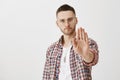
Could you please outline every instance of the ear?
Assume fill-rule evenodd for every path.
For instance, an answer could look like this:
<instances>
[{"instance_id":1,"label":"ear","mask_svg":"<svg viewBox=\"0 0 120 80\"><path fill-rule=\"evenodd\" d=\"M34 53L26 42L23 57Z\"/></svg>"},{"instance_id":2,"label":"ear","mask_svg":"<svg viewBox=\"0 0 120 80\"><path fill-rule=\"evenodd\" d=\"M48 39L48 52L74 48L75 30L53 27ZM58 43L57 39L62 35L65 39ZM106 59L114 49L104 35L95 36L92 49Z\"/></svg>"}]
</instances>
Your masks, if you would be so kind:
<instances>
[{"instance_id":1,"label":"ear","mask_svg":"<svg viewBox=\"0 0 120 80\"><path fill-rule=\"evenodd\" d=\"M58 21L56 19L56 25L59 27Z\"/></svg>"},{"instance_id":2,"label":"ear","mask_svg":"<svg viewBox=\"0 0 120 80\"><path fill-rule=\"evenodd\" d=\"M78 22L78 20L76 16L76 25Z\"/></svg>"}]
</instances>

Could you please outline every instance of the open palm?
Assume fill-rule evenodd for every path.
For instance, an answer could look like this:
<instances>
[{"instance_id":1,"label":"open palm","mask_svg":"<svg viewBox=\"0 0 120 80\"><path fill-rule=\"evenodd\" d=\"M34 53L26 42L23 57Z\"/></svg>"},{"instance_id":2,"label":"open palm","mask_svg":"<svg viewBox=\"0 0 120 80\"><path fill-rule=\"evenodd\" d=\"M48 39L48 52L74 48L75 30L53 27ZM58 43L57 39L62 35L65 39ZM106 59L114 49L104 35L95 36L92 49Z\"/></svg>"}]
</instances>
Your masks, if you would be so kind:
<instances>
[{"instance_id":1,"label":"open palm","mask_svg":"<svg viewBox=\"0 0 120 80\"><path fill-rule=\"evenodd\" d=\"M76 36L77 37L73 39L72 42L73 47L74 51L82 56L86 56L88 54L89 50L88 37L87 33L85 32L83 28L79 28L77 31Z\"/></svg>"}]
</instances>

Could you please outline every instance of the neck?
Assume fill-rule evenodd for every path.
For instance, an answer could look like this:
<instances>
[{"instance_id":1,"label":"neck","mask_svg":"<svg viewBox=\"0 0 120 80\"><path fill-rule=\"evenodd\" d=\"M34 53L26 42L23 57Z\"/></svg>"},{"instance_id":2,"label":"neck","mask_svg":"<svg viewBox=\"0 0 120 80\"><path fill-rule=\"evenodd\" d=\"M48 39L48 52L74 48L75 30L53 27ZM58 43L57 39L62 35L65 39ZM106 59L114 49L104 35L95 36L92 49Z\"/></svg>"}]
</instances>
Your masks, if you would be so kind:
<instances>
[{"instance_id":1,"label":"neck","mask_svg":"<svg viewBox=\"0 0 120 80\"><path fill-rule=\"evenodd\" d=\"M73 35L63 35L63 47L67 48L68 47L71 45L71 41L73 37L74 38L75 37L75 33L71 34Z\"/></svg>"}]
</instances>

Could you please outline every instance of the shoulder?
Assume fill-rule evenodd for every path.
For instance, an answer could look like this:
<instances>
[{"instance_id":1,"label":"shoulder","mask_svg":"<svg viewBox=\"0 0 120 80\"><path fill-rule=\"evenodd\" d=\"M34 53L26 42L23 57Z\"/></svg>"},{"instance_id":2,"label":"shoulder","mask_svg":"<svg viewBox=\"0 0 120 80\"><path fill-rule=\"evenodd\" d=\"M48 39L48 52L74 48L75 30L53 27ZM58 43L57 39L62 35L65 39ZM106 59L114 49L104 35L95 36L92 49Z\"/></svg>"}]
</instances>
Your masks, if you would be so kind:
<instances>
[{"instance_id":1,"label":"shoulder","mask_svg":"<svg viewBox=\"0 0 120 80\"><path fill-rule=\"evenodd\" d=\"M87 39L89 40L89 47L92 49L98 49L98 46L96 41L91 38Z\"/></svg>"},{"instance_id":2,"label":"shoulder","mask_svg":"<svg viewBox=\"0 0 120 80\"><path fill-rule=\"evenodd\" d=\"M48 50L51 50L52 49L57 45L58 41L57 41L53 43L48 47Z\"/></svg>"},{"instance_id":3,"label":"shoulder","mask_svg":"<svg viewBox=\"0 0 120 80\"><path fill-rule=\"evenodd\" d=\"M90 44L97 44L97 42L91 38L88 38Z\"/></svg>"},{"instance_id":4,"label":"shoulder","mask_svg":"<svg viewBox=\"0 0 120 80\"><path fill-rule=\"evenodd\" d=\"M56 46L58 42L57 40L56 42L52 43L47 49L47 54L45 55L50 56Z\"/></svg>"}]
</instances>

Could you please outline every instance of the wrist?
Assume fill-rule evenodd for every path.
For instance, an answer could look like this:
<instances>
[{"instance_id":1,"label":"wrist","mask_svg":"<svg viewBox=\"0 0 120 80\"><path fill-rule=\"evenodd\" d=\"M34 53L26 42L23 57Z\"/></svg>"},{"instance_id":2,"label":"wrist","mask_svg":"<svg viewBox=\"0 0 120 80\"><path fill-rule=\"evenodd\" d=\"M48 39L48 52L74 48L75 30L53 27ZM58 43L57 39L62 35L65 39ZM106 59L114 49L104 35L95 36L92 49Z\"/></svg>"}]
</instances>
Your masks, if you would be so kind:
<instances>
[{"instance_id":1,"label":"wrist","mask_svg":"<svg viewBox=\"0 0 120 80\"><path fill-rule=\"evenodd\" d=\"M83 60L87 63L91 63L92 62L94 58L94 54L93 53L89 51L87 54L82 56Z\"/></svg>"}]
</instances>

